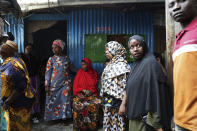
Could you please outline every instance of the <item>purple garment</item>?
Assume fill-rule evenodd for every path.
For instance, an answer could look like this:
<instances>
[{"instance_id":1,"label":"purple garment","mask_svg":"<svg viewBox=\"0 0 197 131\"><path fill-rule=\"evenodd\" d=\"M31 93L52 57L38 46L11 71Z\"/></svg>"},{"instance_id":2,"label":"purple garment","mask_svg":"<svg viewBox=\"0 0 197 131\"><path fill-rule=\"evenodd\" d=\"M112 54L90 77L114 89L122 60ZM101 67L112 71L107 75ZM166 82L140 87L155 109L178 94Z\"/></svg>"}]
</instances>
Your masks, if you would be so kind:
<instances>
[{"instance_id":1,"label":"purple garment","mask_svg":"<svg viewBox=\"0 0 197 131\"><path fill-rule=\"evenodd\" d=\"M35 77L30 77L31 85L32 90L34 90L34 93L36 94L34 94L36 98L36 102L34 103L32 107L32 111L31 114L41 113L39 112L41 112L40 105L40 90L39 77L37 76L33 76Z\"/></svg>"}]
</instances>

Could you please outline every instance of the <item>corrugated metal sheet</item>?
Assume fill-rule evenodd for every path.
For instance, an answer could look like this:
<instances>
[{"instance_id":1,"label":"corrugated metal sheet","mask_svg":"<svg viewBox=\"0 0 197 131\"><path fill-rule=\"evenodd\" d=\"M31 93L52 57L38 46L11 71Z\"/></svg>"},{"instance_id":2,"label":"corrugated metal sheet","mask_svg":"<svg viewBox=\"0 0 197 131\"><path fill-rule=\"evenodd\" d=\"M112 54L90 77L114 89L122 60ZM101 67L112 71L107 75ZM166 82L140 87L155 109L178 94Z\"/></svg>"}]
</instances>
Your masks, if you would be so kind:
<instances>
[{"instance_id":1,"label":"corrugated metal sheet","mask_svg":"<svg viewBox=\"0 0 197 131\"><path fill-rule=\"evenodd\" d=\"M115 11L111 11L103 9L90 9L86 10L82 10L72 11L67 14L63 15L57 14L49 14L33 15L26 20L32 21L35 20L66 20L68 21L68 25L67 30L68 30L67 43L69 56L74 63L79 69L81 61L81 60L84 56L85 34L142 34L146 35L146 39L150 49L151 49L152 52L154 48L154 41L153 20L153 16L151 12L134 12L126 13ZM93 63L93 68L97 70L99 74L103 71L104 65L101 63ZM98 32L96 27L109 27L112 29L109 31L102 31Z\"/></svg>"},{"instance_id":2,"label":"corrugated metal sheet","mask_svg":"<svg viewBox=\"0 0 197 131\"><path fill-rule=\"evenodd\" d=\"M150 48L152 52L154 48L154 42L153 21L152 14L153 13L149 12L123 13L118 12L114 11L107 11L101 10L92 9L88 10L76 11L71 12L69 16L68 27L68 49L69 55L71 59L77 67L80 67L80 64L81 60L84 56L84 39L84 35L87 34L142 34L146 35L146 39L149 47ZM97 70L100 74L105 66L101 63L93 63L93 68ZM97 32L97 27L111 27L111 31L109 31Z\"/></svg>"},{"instance_id":3,"label":"corrugated metal sheet","mask_svg":"<svg viewBox=\"0 0 197 131\"><path fill-rule=\"evenodd\" d=\"M6 17L5 15L5 19L10 23L10 26L6 25L5 24L4 31L7 32L12 32L13 36L14 34L15 40L13 40L17 43L18 47L18 51L20 52L24 52L24 23L22 19L18 20L20 19L16 19L13 15L7 15Z\"/></svg>"}]
</instances>

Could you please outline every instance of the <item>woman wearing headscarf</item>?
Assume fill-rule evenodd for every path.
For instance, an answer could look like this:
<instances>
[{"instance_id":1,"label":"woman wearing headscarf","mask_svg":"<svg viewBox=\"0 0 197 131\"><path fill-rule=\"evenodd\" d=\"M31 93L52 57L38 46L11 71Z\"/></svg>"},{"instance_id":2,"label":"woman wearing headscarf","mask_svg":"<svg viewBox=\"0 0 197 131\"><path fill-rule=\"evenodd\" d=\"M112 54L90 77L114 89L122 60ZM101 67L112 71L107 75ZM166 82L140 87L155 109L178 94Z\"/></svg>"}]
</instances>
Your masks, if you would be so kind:
<instances>
[{"instance_id":1,"label":"woman wearing headscarf","mask_svg":"<svg viewBox=\"0 0 197 131\"><path fill-rule=\"evenodd\" d=\"M98 119L99 103L97 87L98 77L97 71L93 70L91 63L91 60L87 58L84 58L81 63L81 69L78 71L76 76L74 80L73 89L73 97L74 95L73 102L73 117L74 121L73 125L74 127L74 131L85 130L83 131L90 130L96 130L98 126L97 127Z\"/></svg>"},{"instance_id":2,"label":"woman wearing headscarf","mask_svg":"<svg viewBox=\"0 0 197 131\"><path fill-rule=\"evenodd\" d=\"M15 57L15 55L17 52L17 44L12 41L8 40L1 46L0 53L1 56L4 61L2 66L0 67L2 84L1 91L1 102L3 109L5 112L5 116L7 123L7 130L10 131L30 131L30 113L32 105L34 101L34 96L32 91L30 88L30 80L29 78L27 69L22 59Z\"/></svg>"},{"instance_id":3,"label":"woman wearing headscarf","mask_svg":"<svg viewBox=\"0 0 197 131\"><path fill-rule=\"evenodd\" d=\"M170 92L166 75L163 72L161 67L158 63L153 55L149 50L147 46L143 37L137 35L133 35L135 36L130 37L128 44L130 52L134 59L133 67L132 68L127 83L126 90L126 94L124 97L124 103L126 103L126 110L129 121L129 131L144 131L155 130L160 131L165 130L170 131L170 126L172 115L172 102L170 96ZM121 113L123 113L125 109L121 109Z\"/></svg>"},{"instance_id":4,"label":"woman wearing headscarf","mask_svg":"<svg viewBox=\"0 0 197 131\"><path fill-rule=\"evenodd\" d=\"M55 56L50 57L47 63L45 77L45 82L46 98L45 113L44 118L46 121L53 120L63 120L67 118L71 118L72 116L71 103L70 96L71 98L71 86L72 88L71 81L70 72L76 73L78 71L77 70L72 63L68 57L63 54L63 51L65 44L63 41L58 39L58 40L53 41L52 48L54 55Z\"/></svg>"},{"instance_id":5,"label":"woman wearing headscarf","mask_svg":"<svg viewBox=\"0 0 197 131\"><path fill-rule=\"evenodd\" d=\"M105 49L106 57L111 60L105 68L103 72L101 82L102 80L102 88L100 94L103 99L104 113L104 119L103 123L104 129L106 131L123 131L127 128L125 123L126 121L125 116L121 116L118 114L120 106L122 102L124 94L123 93L125 89L126 85L126 82L130 71L130 67L125 59L126 57L126 50L122 45L115 41L110 41L105 45Z\"/></svg>"}]
</instances>

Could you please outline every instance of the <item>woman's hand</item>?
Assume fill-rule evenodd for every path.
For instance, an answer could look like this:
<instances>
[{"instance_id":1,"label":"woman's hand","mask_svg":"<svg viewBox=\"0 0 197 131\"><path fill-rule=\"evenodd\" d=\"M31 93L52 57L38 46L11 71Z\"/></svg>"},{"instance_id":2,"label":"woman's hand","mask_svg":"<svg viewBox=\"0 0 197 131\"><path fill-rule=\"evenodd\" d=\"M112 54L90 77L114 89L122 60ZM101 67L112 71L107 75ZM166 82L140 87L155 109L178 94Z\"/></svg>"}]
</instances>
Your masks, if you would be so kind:
<instances>
[{"instance_id":1,"label":"woman's hand","mask_svg":"<svg viewBox=\"0 0 197 131\"><path fill-rule=\"evenodd\" d=\"M83 109L84 105L81 103L75 103L74 105L77 110L79 110Z\"/></svg>"},{"instance_id":2,"label":"woman's hand","mask_svg":"<svg viewBox=\"0 0 197 131\"><path fill-rule=\"evenodd\" d=\"M124 115L126 111L126 100L127 96L126 95L126 91L124 91L124 95L121 105L120 105L118 114L120 115Z\"/></svg>"},{"instance_id":3,"label":"woman's hand","mask_svg":"<svg viewBox=\"0 0 197 131\"><path fill-rule=\"evenodd\" d=\"M49 91L49 87L47 86L45 86L45 91L48 92Z\"/></svg>"},{"instance_id":4,"label":"woman's hand","mask_svg":"<svg viewBox=\"0 0 197 131\"><path fill-rule=\"evenodd\" d=\"M126 109L125 104L122 103L119 108L119 110L118 114L120 115L124 115L126 111Z\"/></svg>"},{"instance_id":5,"label":"woman's hand","mask_svg":"<svg viewBox=\"0 0 197 131\"><path fill-rule=\"evenodd\" d=\"M46 85L45 90L48 96L51 96L53 93L54 92L49 89L51 88L47 86Z\"/></svg>"},{"instance_id":6,"label":"woman's hand","mask_svg":"<svg viewBox=\"0 0 197 131\"><path fill-rule=\"evenodd\" d=\"M2 106L4 110L9 110L9 104L10 106L9 101L6 100L3 104L3 106Z\"/></svg>"},{"instance_id":7,"label":"woman's hand","mask_svg":"<svg viewBox=\"0 0 197 131\"><path fill-rule=\"evenodd\" d=\"M93 102L96 104L101 104L101 99L99 99L95 98L97 99Z\"/></svg>"},{"instance_id":8,"label":"woman's hand","mask_svg":"<svg viewBox=\"0 0 197 131\"><path fill-rule=\"evenodd\" d=\"M163 131L163 129L161 128L157 129L155 130L157 131Z\"/></svg>"}]
</instances>

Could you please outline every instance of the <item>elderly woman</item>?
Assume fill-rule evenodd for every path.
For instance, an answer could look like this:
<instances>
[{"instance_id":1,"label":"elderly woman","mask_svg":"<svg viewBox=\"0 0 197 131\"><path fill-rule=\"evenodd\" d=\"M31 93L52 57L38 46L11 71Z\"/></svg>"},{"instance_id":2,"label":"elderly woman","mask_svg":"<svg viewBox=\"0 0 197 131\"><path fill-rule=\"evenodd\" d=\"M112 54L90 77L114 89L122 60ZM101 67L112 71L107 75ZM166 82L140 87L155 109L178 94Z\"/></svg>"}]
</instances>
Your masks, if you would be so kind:
<instances>
[{"instance_id":1,"label":"elderly woman","mask_svg":"<svg viewBox=\"0 0 197 131\"><path fill-rule=\"evenodd\" d=\"M70 96L71 98L71 90L72 86L71 82L70 71L76 74L77 70L67 56L63 55L63 51L65 44L62 40L55 40L52 45L52 49L54 54L54 56L49 58L46 69L45 78L45 89L47 93L46 95L46 99L45 112L44 118L46 121L53 120L63 120L67 118L71 118L72 116L71 103Z\"/></svg>"},{"instance_id":2,"label":"elderly woman","mask_svg":"<svg viewBox=\"0 0 197 131\"><path fill-rule=\"evenodd\" d=\"M134 63L127 83L126 90L126 94L124 97L124 106L126 102L127 115L129 120L129 131L144 131L155 130L160 131L165 130L170 131L170 125L172 113L172 106L170 96L170 92L168 87L166 75L163 72L161 67L158 63L153 55L149 50L147 46L143 37L137 35L130 37L128 44L130 52L134 59ZM125 111L123 105L121 108L121 114Z\"/></svg>"},{"instance_id":3,"label":"elderly woman","mask_svg":"<svg viewBox=\"0 0 197 131\"><path fill-rule=\"evenodd\" d=\"M26 67L22 59L15 57L15 55L17 52L17 44L12 41L9 41L9 40L2 44L0 51L0 54L4 62L0 69L1 73L2 86L1 93L1 97L2 101L3 109L5 112L5 117L8 125L7 130L10 131L30 131L30 113L32 105L34 101L34 96L30 88L30 81Z\"/></svg>"},{"instance_id":4,"label":"elderly woman","mask_svg":"<svg viewBox=\"0 0 197 131\"><path fill-rule=\"evenodd\" d=\"M75 78L73 88L73 93L74 97L73 102L73 111L74 109L73 117L74 121L73 126L74 126L74 130L96 130L98 126L97 127L98 120L99 102L97 88L98 75L96 71L92 69L91 60L87 58L84 58L81 63L81 68L78 72Z\"/></svg>"},{"instance_id":5,"label":"elderly woman","mask_svg":"<svg viewBox=\"0 0 197 131\"><path fill-rule=\"evenodd\" d=\"M123 131L127 128L126 127L125 121L126 122L125 116L121 116L118 114L120 106L122 102L124 94L123 93L125 89L126 85L126 82L130 71L130 67L125 59L126 57L126 50L122 45L115 41L110 41L105 45L105 49L106 57L111 60L105 68L102 75L102 87L100 95L103 97L104 115L104 120L103 124L105 131Z\"/></svg>"}]
</instances>

